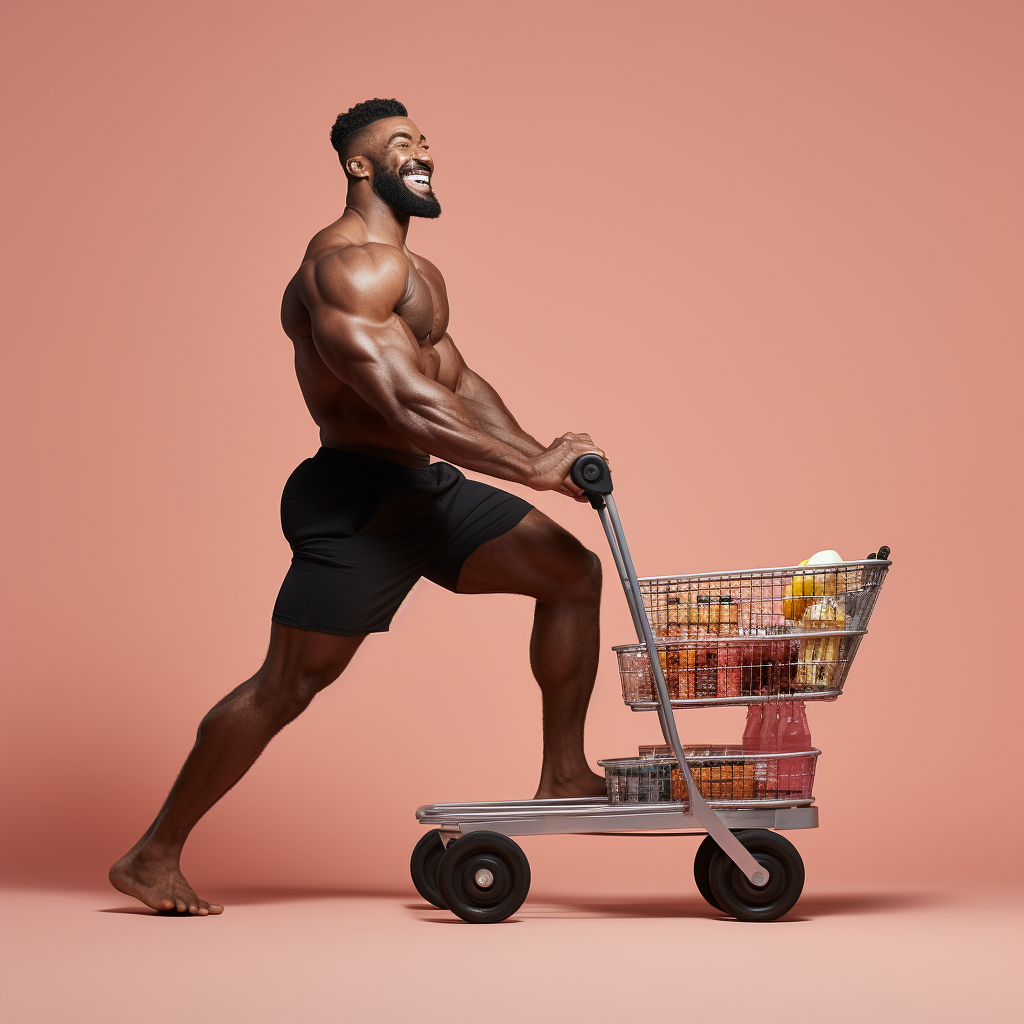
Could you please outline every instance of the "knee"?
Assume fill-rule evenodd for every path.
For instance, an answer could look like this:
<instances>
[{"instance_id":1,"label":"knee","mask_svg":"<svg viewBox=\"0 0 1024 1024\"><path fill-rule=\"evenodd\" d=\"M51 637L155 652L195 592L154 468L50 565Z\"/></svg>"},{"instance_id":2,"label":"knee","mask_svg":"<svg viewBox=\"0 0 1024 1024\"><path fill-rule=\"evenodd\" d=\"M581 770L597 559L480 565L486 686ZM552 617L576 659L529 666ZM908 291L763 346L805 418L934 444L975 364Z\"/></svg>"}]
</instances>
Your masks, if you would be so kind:
<instances>
[{"instance_id":1,"label":"knee","mask_svg":"<svg viewBox=\"0 0 1024 1024\"><path fill-rule=\"evenodd\" d=\"M580 545L579 550L568 566L562 581L563 597L576 603L597 606L600 602L602 579L601 561L596 554Z\"/></svg>"},{"instance_id":2,"label":"knee","mask_svg":"<svg viewBox=\"0 0 1024 1024\"><path fill-rule=\"evenodd\" d=\"M256 689L256 699L271 713L289 720L305 710L317 694L337 679L342 669L329 666L312 669L295 669L285 672L272 672L259 679Z\"/></svg>"}]
</instances>

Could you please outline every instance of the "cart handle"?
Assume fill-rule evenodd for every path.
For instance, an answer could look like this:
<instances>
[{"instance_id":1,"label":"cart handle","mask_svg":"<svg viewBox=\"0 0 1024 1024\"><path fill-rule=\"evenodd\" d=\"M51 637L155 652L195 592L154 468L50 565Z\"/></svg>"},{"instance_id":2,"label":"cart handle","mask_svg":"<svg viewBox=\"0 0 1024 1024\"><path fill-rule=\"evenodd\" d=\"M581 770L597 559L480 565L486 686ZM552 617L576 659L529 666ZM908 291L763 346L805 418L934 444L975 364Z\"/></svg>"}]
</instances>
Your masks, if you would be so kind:
<instances>
[{"instance_id":1,"label":"cart handle","mask_svg":"<svg viewBox=\"0 0 1024 1024\"><path fill-rule=\"evenodd\" d=\"M598 511L624 591L638 637L638 642L646 646L658 697L658 715L665 741L670 745L686 778L691 813L754 886L762 886L768 883L769 873L740 842L704 799L694 782L679 736L651 625L643 601L638 581L612 493L611 473L606 461L598 455L590 453L577 458L570 469L571 480L583 490L594 509Z\"/></svg>"},{"instance_id":2,"label":"cart handle","mask_svg":"<svg viewBox=\"0 0 1024 1024\"><path fill-rule=\"evenodd\" d=\"M570 469L570 476L573 482L584 491L593 508L599 511L605 506L604 497L613 491L610 469L603 458L595 454L586 454L576 459Z\"/></svg>"}]
</instances>

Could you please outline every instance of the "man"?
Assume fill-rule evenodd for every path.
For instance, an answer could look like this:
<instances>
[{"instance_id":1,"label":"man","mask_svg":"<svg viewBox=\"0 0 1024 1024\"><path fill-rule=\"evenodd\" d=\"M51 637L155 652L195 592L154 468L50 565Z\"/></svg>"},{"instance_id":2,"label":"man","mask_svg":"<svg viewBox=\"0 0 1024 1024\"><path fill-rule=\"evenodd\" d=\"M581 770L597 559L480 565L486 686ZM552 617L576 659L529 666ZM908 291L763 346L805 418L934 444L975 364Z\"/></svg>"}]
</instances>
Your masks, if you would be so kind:
<instances>
[{"instance_id":1,"label":"man","mask_svg":"<svg viewBox=\"0 0 1024 1024\"><path fill-rule=\"evenodd\" d=\"M320 428L322 448L290 476L282 498L282 523L295 555L274 609L269 650L262 668L213 707L200 723L196 742L155 822L109 873L112 885L156 910L203 915L222 913L223 907L200 899L179 871L180 850L194 825L248 770L273 736L305 709L318 692L339 677L368 633L385 632L402 600L421 575L456 593L518 593L537 600L530 653L543 704L543 761L537 798L603 794L604 782L585 762L582 731L598 663L599 560L568 533L519 497L466 478L452 465L585 500L566 475L575 458L599 450L587 434L565 434L546 447L524 432L491 386L469 368L447 332L448 308L445 284L437 268L405 247L410 217L437 217L441 210L432 188L433 162L425 138L396 100L373 99L340 114L330 135L348 180L346 208L341 218L315 235L283 298L282 324L294 344L296 374L309 411Z\"/></svg>"}]
</instances>

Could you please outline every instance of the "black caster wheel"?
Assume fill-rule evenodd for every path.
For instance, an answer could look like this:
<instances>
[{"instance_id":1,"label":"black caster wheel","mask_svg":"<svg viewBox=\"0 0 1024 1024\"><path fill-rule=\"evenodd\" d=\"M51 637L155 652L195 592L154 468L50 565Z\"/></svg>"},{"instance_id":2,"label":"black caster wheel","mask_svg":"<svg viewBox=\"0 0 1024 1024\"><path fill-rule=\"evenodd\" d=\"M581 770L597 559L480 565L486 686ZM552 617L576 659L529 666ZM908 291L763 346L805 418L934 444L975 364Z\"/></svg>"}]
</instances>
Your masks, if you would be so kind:
<instances>
[{"instance_id":1,"label":"black caster wheel","mask_svg":"<svg viewBox=\"0 0 1024 1024\"><path fill-rule=\"evenodd\" d=\"M722 909L717 902L711 890L709 875L711 862L719 847L712 837L708 834L699 846L695 855L693 868L695 883L700 894L708 904L719 911Z\"/></svg>"},{"instance_id":2,"label":"black caster wheel","mask_svg":"<svg viewBox=\"0 0 1024 1024\"><path fill-rule=\"evenodd\" d=\"M719 850L712 857L709 872L709 880L712 893L722 911L743 921L771 921L783 916L795 905L802 891L805 875L802 859L793 844L782 836L764 829L749 829L737 833L737 837L759 863L766 867L770 875L768 883L763 887L754 886L726 855Z\"/></svg>"},{"instance_id":3,"label":"black caster wheel","mask_svg":"<svg viewBox=\"0 0 1024 1024\"><path fill-rule=\"evenodd\" d=\"M441 858L437 874L437 887L446 906L463 920L472 923L495 923L505 920L519 909L529 892L531 877L528 860L520 847L511 839L498 833L482 831L464 835L447 849Z\"/></svg>"},{"instance_id":4,"label":"black caster wheel","mask_svg":"<svg viewBox=\"0 0 1024 1024\"><path fill-rule=\"evenodd\" d=\"M438 867L445 850L439 830L432 830L423 835L414 848L411 858L410 871L416 890L427 902L441 909L448 909L438 889L437 883Z\"/></svg>"}]
</instances>

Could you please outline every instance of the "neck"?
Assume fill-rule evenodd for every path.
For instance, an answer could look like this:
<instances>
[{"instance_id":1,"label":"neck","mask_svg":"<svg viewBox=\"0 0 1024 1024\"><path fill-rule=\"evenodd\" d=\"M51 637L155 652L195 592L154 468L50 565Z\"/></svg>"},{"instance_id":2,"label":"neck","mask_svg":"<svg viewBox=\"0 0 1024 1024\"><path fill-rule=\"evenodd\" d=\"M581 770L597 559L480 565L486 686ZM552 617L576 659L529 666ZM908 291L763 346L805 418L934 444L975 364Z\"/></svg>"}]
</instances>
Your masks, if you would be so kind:
<instances>
[{"instance_id":1,"label":"neck","mask_svg":"<svg viewBox=\"0 0 1024 1024\"><path fill-rule=\"evenodd\" d=\"M398 248L404 248L409 226L409 215L397 212L380 198L364 178L349 183L346 201L346 208L343 216L347 218L353 215L361 221L368 242L377 242L394 246Z\"/></svg>"}]
</instances>

